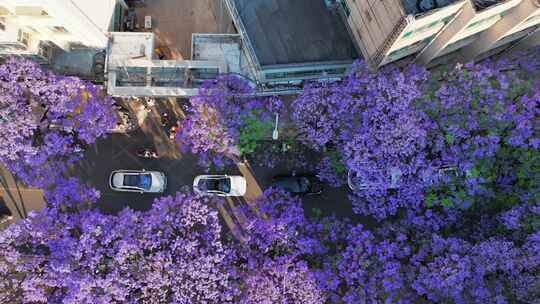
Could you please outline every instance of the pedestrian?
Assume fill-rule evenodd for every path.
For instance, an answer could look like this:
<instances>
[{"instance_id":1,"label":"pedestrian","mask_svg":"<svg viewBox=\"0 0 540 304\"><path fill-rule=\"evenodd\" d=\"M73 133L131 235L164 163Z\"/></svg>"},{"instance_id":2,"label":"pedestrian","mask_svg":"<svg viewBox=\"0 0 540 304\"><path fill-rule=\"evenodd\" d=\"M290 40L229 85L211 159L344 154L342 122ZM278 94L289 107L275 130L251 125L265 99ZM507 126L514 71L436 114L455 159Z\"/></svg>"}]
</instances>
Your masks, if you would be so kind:
<instances>
[{"instance_id":1,"label":"pedestrian","mask_svg":"<svg viewBox=\"0 0 540 304\"><path fill-rule=\"evenodd\" d=\"M162 112L161 119L161 123L162 127L166 127L168 125L169 121L169 117L168 113L164 112L163 114Z\"/></svg>"},{"instance_id":2,"label":"pedestrian","mask_svg":"<svg viewBox=\"0 0 540 304\"><path fill-rule=\"evenodd\" d=\"M169 133L169 139L171 140L175 140L176 136L177 128L176 124L175 126L172 126Z\"/></svg>"}]
</instances>

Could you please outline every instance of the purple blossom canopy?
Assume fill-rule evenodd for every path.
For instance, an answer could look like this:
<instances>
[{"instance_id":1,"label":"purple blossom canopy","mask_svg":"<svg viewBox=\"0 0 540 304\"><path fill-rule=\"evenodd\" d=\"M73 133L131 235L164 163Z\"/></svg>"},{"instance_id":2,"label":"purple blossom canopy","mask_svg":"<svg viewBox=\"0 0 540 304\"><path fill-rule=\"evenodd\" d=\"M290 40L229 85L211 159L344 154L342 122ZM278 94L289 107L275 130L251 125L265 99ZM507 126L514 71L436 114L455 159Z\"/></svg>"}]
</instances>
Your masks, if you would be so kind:
<instances>
[{"instance_id":1,"label":"purple blossom canopy","mask_svg":"<svg viewBox=\"0 0 540 304\"><path fill-rule=\"evenodd\" d=\"M42 69L38 64L26 59L12 57L8 59L0 68L0 160L14 173L26 183L32 186L46 187L71 164L82 156L82 152L86 145L94 143L96 139L102 136L116 124L116 116L112 107L113 99L104 95L100 88L74 77L59 76Z\"/></svg>"},{"instance_id":2,"label":"purple blossom canopy","mask_svg":"<svg viewBox=\"0 0 540 304\"><path fill-rule=\"evenodd\" d=\"M276 98L254 98L254 90L248 82L234 75L221 75L214 80L205 82L199 91L198 95L190 98L191 112L181 123L180 131L177 135L177 140L181 143L183 151L190 151L199 157L199 163L205 167L212 165L221 167L233 160L238 160L241 155L240 142L241 130L245 128L249 119L256 121L271 122L273 118L273 113L279 112L282 105L280 100Z\"/></svg>"},{"instance_id":3,"label":"purple blossom canopy","mask_svg":"<svg viewBox=\"0 0 540 304\"><path fill-rule=\"evenodd\" d=\"M64 213L55 208L47 208L11 226L0 234L0 245L3 249L0 259L0 274L1 279L0 298L5 302L41 303L50 302L79 303L110 303L114 302L133 303L231 303L236 293L229 270L233 255L220 240L221 229L216 211L209 208L207 199L179 192L174 196L164 197L156 200L152 209L143 213L126 209L116 216L102 214L95 210L90 210L73 213Z\"/></svg>"}]
</instances>

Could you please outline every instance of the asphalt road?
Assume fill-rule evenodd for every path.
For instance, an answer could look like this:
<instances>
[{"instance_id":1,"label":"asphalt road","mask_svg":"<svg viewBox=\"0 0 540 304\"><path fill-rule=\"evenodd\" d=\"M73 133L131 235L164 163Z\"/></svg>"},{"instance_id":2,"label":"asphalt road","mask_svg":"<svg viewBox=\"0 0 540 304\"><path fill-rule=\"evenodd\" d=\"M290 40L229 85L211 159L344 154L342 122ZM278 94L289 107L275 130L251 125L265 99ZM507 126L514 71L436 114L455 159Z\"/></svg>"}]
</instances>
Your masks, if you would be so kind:
<instances>
[{"instance_id":1,"label":"asphalt road","mask_svg":"<svg viewBox=\"0 0 540 304\"><path fill-rule=\"evenodd\" d=\"M141 103L130 103L131 109L139 119L140 128L127 134L118 133L99 140L86 150L85 158L73 167L73 174L101 192L101 197L97 204L104 213L116 213L127 207L136 210L147 210L151 208L154 200L162 195L173 195L184 187L191 189L194 178L198 175L206 173L204 169L198 166L196 156L189 154L182 154L177 144L169 139L165 128L161 126L160 113L168 112L171 118L176 117L181 120L182 115L176 102L161 101L148 112ZM292 168L289 161L285 158L276 168L268 168L249 163L230 166L221 171L209 171L210 174L242 175L246 178L248 187L246 195L242 198L227 199L224 205L218 207L221 216L234 233L234 226L242 223L243 215L239 214L236 206L243 204L255 207L251 202L265 189L270 186L272 177L276 175L288 174L295 170L299 173L305 173L301 168ZM146 194L113 191L109 187L108 182L111 171L122 169L138 170L142 169L160 171L166 174L168 181L167 190L162 194ZM305 196L302 201L307 215L311 215L314 208L321 210L323 215L352 216L351 204L348 198L349 191L346 187L338 188L332 188L327 186L321 195ZM159 159L144 159L136 156L136 150L143 148L156 148ZM306 155L306 158L318 158L314 155ZM286 154L282 157L291 157Z\"/></svg>"},{"instance_id":2,"label":"asphalt road","mask_svg":"<svg viewBox=\"0 0 540 304\"><path fill-rule=\"evenodd\" d=\"M146 138L145 134L139 129L128 135L124 134L114 134L105 139L100 140L87 151L84 160L78 163L74 169L77 175L101 192L101 198L99 202L100 209L107 213L115 213L128 206L135 210L146 210L150 208L154 199L161 196L174 194L184 186L190 187L195 176L204 172L196 163L196 159L191 155L183 155L179 158L172 158L168 156L162 156L157 159L146 159L136 156L136 151L142 147L150 147L154 146L151 140ZM111 171L122 169L137 170L143 169L164 172L168 180L168 185L165 194L146 194L113 191L109 188L108 181Z\"/></svg>"},{"instance_id":3,"label":"asphalt road","mask_svg":"<svg viewBox=\"0 0 540 304\"><path fill-rule=\"evenodd\" d=\"M205 173L204 169L197 165L197 160L193 155L189 154L171 157L166 155L155 159L144 159L135 155L136 150L142 147L152 147L155 143L140 129L128 134L113 134L107 138L99 140L86 152L85 158L74 167L74 173L101 192L101 198L98 203L101 210L106 213L115 213L127 207L137 210L148 210L152 205L153 200L163 195L172 195L184 187L191 189L193 180L197 175ZM108 181L109 175L113 170L124 169L138 170L143 169L164 172L169 180L165 194L146 194L113 191L109 188ZM338 188L331 188L327 186L321 195L305 196L303 199L306 212L310 215L313 208L320 209L326 215L351 216L351 206L347 197L349 193L346 187ZM227 167L224 171L210 172L217 174L225 173L232 175L239 174L245 176L248 181L248 193L253 199L263 190L271 185L271 178L275 175L289 173L295 168L288 168L281 166L274 168L265 168L254 165L250 165L243 169L235 166Z\"/></svg>"}]
</instances>

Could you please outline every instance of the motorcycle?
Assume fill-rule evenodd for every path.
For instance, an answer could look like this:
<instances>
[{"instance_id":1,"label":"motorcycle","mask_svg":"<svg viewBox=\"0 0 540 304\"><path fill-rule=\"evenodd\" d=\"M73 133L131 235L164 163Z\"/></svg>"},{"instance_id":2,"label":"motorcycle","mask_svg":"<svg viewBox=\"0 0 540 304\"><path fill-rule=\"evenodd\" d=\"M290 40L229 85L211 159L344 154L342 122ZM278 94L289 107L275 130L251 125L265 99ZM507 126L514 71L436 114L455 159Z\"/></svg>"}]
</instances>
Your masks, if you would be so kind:
<instances>
[{"instance_id":1,"label":"motorcycle","mask_svg":"<svg viewBox=\"0 0 540 304\"><path fill-rule=\"evenodd\" d=\"M159 157L155 149L140 148L142 149L137 150L136 153L137 156L142 158L151 159L156 159Z\"/></svg>"}]
</instances>

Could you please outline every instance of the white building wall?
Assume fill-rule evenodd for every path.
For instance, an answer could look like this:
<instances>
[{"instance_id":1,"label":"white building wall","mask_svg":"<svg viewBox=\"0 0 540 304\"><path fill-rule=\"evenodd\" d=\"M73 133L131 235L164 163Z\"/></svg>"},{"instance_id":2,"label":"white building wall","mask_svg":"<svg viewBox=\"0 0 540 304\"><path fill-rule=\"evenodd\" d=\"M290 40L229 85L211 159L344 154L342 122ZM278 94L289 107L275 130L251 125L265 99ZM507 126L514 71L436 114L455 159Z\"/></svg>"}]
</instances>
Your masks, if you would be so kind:
<instances>
[{"instance_id":1,"label":"white building wall","mask_svg":"<svg viewBox=\"0 0 540 304\"><path fill-rule=\"evenodd\" d=\"M518 5L511 9L502 19L485 31L481 33L474 43L467 45L462 51L465 60L472 60L491 50L518 39L528 34L527 29L533 29L533 26L540 22L540 18L535 18L536 14L540 14L540 6L537 0L524 0Z\"/></svg>"},{"instance_id":2,"label":"white building wall","mask_svg":"<svg viewBox=\"0 0 540 304\"><path fill-rule=\"evenodd\" d=\"M26 53L35 53L40 41L51 41L61 48L68 49L70 44L74 43L83 45L88 47L103 48L107 47L108 35L117 2L125 5L123 0L5 0L0 0L0 11L10 11L2 16L6 28L4 32L0 31L0 43L17 42L19 30L29 34L31 38Z\"/></svg>"},{"instance_id":3,"label":"white building wall","mask_svg":"<svg viewBox=\"0 0 540 304\"><path fill-rule=\"evenodd\" d=\"M435 59L450 53L455 50L475 42L474 41L480 36L478 34L488 29L502 19L501 14L507 12L519 4L523 0L509 0L493 6L484 10L477 12L472 1L474 0L470 0L463 6L462 11L456 19L429 45L417 56L417 62L424 65L429 65Z\"/></svg>"},{"instance_id":4,"label":"white building wall","mask_svg":"<svg viewBox=\"0 0 540 304\"><path fill-rule=\"evenodd\" d=\"M411 15L407 16L408 23L404 30L400 34L398 38L387 51L380 65L380 66L400 59L415 53L423 49L435 35L439 33L448 23L444 22L445 18L450 20L461 8L465 2L461 1L433 11L426 15L414 16ZM397 50L405 50L397 56L394 55Z\"/></svg>"}]
</instances>

